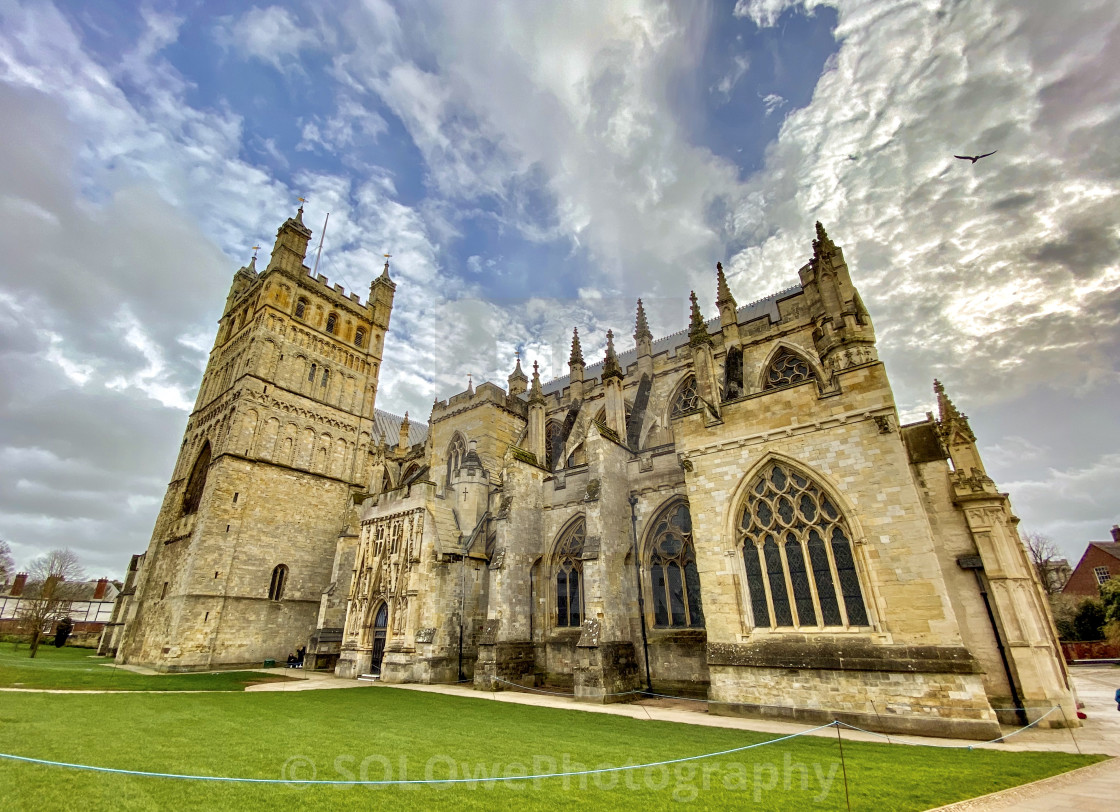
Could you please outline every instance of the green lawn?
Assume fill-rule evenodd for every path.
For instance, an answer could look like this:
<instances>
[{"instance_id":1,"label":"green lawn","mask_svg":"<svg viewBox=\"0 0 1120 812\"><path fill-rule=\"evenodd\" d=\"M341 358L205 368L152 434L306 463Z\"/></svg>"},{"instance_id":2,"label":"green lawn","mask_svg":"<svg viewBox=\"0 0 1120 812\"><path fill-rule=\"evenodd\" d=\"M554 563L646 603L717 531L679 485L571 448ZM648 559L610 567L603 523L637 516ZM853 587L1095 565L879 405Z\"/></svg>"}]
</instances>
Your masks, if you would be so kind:
<instances>
[{"instance_id":1,"label":"green lawn","mask_svg":"<svg viewBox=\"0 0 1120 812\"><path fill-rule=\"evenodd\" d=\"M0 645L0 687L47 688L89 690L243 691L246 685L290 679L279 672L275 675L256 672L225 672L209 674L176 674L144 675L106 666L112 659L94 656L93 650L77 648L56 648L52 645L41 645L35 659L29 658L26 644L17 648L8 642Z\"/></svg>"},{"instance_id":2,"label":"green lawn","mask_svg":"<svg viewBox=\"0 0 1120 812\"><path fill-rule=\"evenodd\" d=\"M116 694L0 694L0 752L54 760L147 771L264 778L372 779L442 777L486 774L516 775L646 763L739 747L773 738L763 734L421 693L383 687L288 693ZM325 810L390 806L396 809L544 809L577 805L582 809L659 809L690 801L705 809L845 809L844 783L836 738L803 737L736 754L666 767L586 777L538 779L512 783L400 788L229 784L96 773L0 760L0 777L5 807L20 809L147 809L168 808ZM1099 760L1063 754L949 750L848 742L843 746L853 810L918 810L1035 780Z\"/></svg>"}]
</instances>

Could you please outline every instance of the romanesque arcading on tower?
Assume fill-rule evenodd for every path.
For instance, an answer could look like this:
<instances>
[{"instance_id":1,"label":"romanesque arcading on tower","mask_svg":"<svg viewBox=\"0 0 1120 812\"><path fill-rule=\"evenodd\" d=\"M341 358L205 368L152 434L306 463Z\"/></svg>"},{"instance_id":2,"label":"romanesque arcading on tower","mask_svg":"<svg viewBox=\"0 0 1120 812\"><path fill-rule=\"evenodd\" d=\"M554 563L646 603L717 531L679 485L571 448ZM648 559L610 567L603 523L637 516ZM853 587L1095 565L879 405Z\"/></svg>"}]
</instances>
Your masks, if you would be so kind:
<instances>
[{"instance_id":1,"label":"romanesque arcading on tower","mask_svg":"<svg viewBox=\"0 0 1120 812\"><path fill-rule=\"evenodd\" d=\"M385 272L373 285L366 304L303 265L311 233L302 221L302 209L280 226L268 266L258 274L254 260L236 272L199 392L136 585L135 612L122 632L118 658L163 670L193 670L260 662L307 645L325 589L330 585L332 553L357 520L353 496L369 485L377 376L395 287ZM294 535L279 529L299 527Z\"/></svg>"}]
</instances>

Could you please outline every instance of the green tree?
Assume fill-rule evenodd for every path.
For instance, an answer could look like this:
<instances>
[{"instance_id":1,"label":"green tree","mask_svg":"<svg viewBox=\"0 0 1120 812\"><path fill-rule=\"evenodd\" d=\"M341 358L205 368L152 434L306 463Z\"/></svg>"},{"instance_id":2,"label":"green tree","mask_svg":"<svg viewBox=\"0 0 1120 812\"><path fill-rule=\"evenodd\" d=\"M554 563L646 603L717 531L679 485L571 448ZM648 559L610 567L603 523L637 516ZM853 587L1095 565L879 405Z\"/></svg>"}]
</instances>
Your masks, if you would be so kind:
<instances>
[{"instance_id":1,"label":"green tree","mask_svg":"<svg viewBox=\"0 0 1120 812\"><path fill-rule=\"evenodd\" d=\"M1084 641L1094 641L1103 639L1103 628L1105 621L1105 610L1102 601L1098 599L1086 599L1078 608L1073 620L1075 640Z\"/></svg>"},{"instance_id":2,"label":"green tree","mask_svg":"<svg viewBox=\"0 0 1120 812\"><path fill-rule=\"evenodd\" d=\"M1100 586L1101 600L1104 611L1104 635L1113 642L1120 643L1120 578L1113 577Z\"/></svg>"}]
</instances>

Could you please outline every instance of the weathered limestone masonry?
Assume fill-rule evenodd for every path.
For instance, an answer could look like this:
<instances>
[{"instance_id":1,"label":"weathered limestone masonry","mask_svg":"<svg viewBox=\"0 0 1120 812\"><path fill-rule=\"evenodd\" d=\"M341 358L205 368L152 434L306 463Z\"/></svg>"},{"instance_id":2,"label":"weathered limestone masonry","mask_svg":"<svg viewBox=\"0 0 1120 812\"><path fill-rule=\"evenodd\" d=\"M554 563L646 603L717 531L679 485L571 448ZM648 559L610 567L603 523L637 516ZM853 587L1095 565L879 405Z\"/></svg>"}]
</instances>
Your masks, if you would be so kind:
<instances>
[{"instance_id":1,"label":"weathered limestone masonry","mask_svg":"<svg viewBox=\"0 0 1120 812\"><path fill-rule=\"evenodd\" d=\"M471 682L482 690L544 685L592 702L626 701L639 689L712 699L712 712L823 721L839 718L879 730L994 739L1004 723L1078 724L1048 607L1019 537L1009 501L985 473L974 434L938 383L938 417L902 427L868 315L842 254L820 225L798 285L740 308L718 263L715 318L705 319L693 293L688 329L654 340L639 299L631 350L619 353L609 330L603 360L589 365L574 331L567 376L545 383L516 363L506 389L487 382L433 404L428 424L374 410L378 370L395 287L384 270L365 305L311 277L302 263L310 233L297 217L282 225L268 270L258 275L252 263L237 274L167 496L123 616L118 658L170 670L256 662L307 646L306 666L392 682Z\"/></svg>"},{"instance_id":2,"label":"weathered limestone masonry","mask_svg":"<svg viewBox=\"0 0 1120 812\"><path fill-rule=\"evenodd\" d=\"M874 329L839 250L819 225L811 262L800 270L800 285L740 309L717 266L717 318L706 322L693 295L689 330L654 342L639 301L634 350L618 355L610 332L604 361L588 367L575 332L568 377L541 385L535 366L531 386L518 361L505 392L488 383L433 406L423 473L410 483L383 482L383 492L363 509L363 545L407 505L424 510L424 538L409 572L409 615L394 625L395 608L376 621L377 606L395 606L386 592L370 592L368 569L355 568L349 617L355 619L352 676L368 666L388 681L473 679L479 688L500 689L511 684L568 687L581 700L614 701L647 684L662 692L710 697L716 712L772 715L814 721L839 717L872 728L985 738L998 735L997 719L1037 718L1056 703L1075 719L1048 613L1016 535L1007 500L984 480L974 440L948 405L939 419L901 428L885 371L876 354ZM373 568L396 567L390 557Z\"/></svg>"},{"instance_id":3,"label":"weathered limestone masonry","mask_svg":"<svg viewBox=\"0 0 1120 812\"><path fill-rule=\"evenodd\" d=\"M280 227L269 266L258 275L254 260L236 273L177 464L136 582L136 592L117 655L119 661L178 671L251 664L284 657L307 644L316 622L338 540L350 537L348 526L356 521L351 496L368 482L376 384L395 288L386 271L373 283L367 304L322 277L313 278L303 262L311 232L302 223L302 209Z\"/></svg>"}]
</instances>

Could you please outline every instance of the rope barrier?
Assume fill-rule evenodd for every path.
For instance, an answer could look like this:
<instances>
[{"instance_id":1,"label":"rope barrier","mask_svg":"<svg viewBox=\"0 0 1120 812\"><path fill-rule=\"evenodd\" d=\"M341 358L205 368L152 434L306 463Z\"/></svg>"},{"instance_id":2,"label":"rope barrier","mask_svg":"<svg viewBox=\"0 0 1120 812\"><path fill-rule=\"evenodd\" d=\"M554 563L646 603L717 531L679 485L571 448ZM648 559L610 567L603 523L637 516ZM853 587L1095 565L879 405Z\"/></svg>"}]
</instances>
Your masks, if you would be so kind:
<instances>
[{"instance_id":1,"label":"rope barrier","mask_svg":"<svg viewBox=\"0 0 1120 812\"><path fill-rule=\"evenodd\" d=\"M973 743L957 745L939 745L922 742L909 741L901 738L868 730L838 720L834 723L853 730L887 739L892 743L898 743L916 746L930 746L945 749L966 749L971 750L976 746L986 744L999 743L1036 725L1061 707L1055 705L1039 718L1025 726L991 740Z\"/></svg>"},{"instance_id":2,"label":"rope barrier","mask_svg":"<svg viewBox=\"0 0 1120 812\"><path fill-rule=\"evenodd\" d=\"M1000 742L1038 724L1061 706L1054 706L1032 723L990 741L957 745L941 745L911 741L864 729L839 720L767 741L709 753L641 764L583 770L561 773L551 773L522 776L502 776L436 779L368 780L286 779L194 775L132 770L49 760L0 752L0 758L25 763L104 773L146 777L231 783L372 786L397 785L428 785L540 780L629 771L701 760L743 752L809 735L831 727L846 728L906 745L937 747L941 749L965 749L972 751L976 746Z\"/></svg>"},{"instance_id":3,"label":"rope barrier","mask_svg":"<svg viewBox=\"0 0 1120 812\"><path fill-rule=\"evenodd\" d=\"M504 776L433 779L374 780L284 779L193 775L131 770L40 759L12 754L0 753L0 758L27 763L97 772L147 777L234 783L324 785L416 785L482 783L510 781L524 781L598 774L644 769L712 758L750 750L798 738L837 725L836 721L764 742L703 754L635 765L582 770L563 773L552 773L523 776Z\"/></svg>"}]
</instances>

